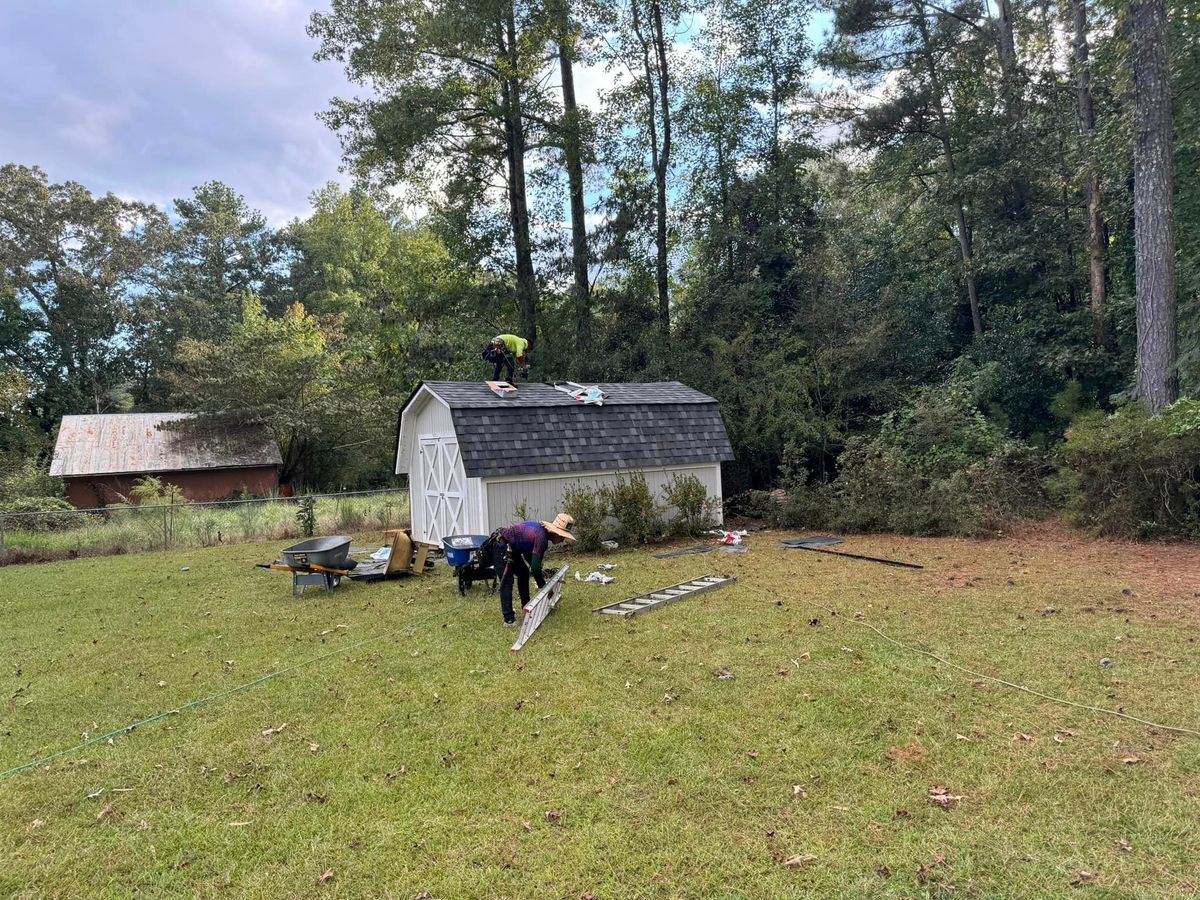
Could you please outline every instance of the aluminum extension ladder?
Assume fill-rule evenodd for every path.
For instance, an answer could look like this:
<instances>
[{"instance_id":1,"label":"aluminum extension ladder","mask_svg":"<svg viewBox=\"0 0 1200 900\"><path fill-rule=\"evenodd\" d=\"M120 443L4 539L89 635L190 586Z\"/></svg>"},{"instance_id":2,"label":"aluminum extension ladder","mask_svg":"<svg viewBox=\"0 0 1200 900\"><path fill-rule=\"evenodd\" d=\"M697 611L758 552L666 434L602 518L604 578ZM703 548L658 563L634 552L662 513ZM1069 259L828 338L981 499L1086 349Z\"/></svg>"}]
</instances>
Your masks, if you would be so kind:
<instances>
[{"instance_id":1,"label":"aluminum extension ladder","mask_svg":"<svg viewBox=\"0 0 1200 900\"><path fill-rule=\"evenodd\" d=\"M736 577L732 576L727 577L707 575L702 577L596 608L592 612L597 615L614 615L623 618L630 618L643 612L655 610L681 599L725 586L736 581Z\"/></svg>"},{"instance_id":2,"label":"aluminum extension ladder","mask_svg":"<svg viewBox=\"0 0 1200 900\"><path fill-rule=\"evenodd\" d=\"M546 583L522 610L524 614L516 642L512 646L511 651L519 651L561 599L563 584L569 567L564 564Z\"/></svg>"}]
</instances>

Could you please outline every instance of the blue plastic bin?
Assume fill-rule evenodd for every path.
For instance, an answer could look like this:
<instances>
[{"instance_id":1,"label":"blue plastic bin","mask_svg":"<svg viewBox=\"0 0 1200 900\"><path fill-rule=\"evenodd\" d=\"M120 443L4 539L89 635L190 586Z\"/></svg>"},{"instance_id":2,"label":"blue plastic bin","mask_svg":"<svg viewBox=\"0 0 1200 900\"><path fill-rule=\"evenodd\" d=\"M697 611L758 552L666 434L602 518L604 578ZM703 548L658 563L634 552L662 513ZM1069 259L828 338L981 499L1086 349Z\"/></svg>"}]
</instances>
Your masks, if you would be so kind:
<instances>
[{"instance_id":1,"label":"blue plastic bin","mask_svg":"<svg viewBox=\"0 0 1200 900\"><path fill-rule=\"evenodd\" d=\"M470 562L473 551L477 551L488 538L488 535L457 535L444 538L443 543L448 563L452 566L466 565Z\"/></svg>"}]
</instances>

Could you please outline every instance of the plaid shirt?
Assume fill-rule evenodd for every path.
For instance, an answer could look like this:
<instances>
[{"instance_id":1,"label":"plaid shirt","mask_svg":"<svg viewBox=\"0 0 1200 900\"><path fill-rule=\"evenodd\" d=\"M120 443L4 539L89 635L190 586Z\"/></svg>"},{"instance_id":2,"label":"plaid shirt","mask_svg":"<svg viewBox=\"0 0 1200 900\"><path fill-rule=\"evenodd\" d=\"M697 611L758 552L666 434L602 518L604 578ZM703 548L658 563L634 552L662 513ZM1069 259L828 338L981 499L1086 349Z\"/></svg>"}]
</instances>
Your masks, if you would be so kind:
<instances>
[{"instance_id":1,"label":"plaid shirt","mask_svg":"<svg viewBox=\"0 0 1200 900\"><path fill-rule=\"evenodd\" d=\"M526 521L512 525L500 530L499 538L504 543L511 547L513 551L520 554L540 557L544 556L549 542L549 535L545 527L536 521Z\"/></svg>"}]
</instances>

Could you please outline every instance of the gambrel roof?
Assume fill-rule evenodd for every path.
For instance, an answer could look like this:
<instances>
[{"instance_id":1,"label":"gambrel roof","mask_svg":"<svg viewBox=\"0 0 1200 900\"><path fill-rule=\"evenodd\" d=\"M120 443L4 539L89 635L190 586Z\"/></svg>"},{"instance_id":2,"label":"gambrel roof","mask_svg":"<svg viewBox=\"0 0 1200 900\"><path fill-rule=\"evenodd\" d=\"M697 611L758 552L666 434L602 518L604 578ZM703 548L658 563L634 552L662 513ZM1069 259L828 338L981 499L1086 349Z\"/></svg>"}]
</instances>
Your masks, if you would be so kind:
<instances>
[{"instance_id":1,"label":"gambrel roof","mask_svg":"<svg viewBox=\"0 0 1200 900\"><path fill-rule=\"evenodd\" d=\"M405 411L422 402L438 401L449 408L467 477L495 477L549 473L630 470L652 467L719 463L733 459L732 449L715 399L678 382L599 384L606 396L602 406L581 403L548 384L520 383L516 397L501 399L483 382L425 382L406 403Z\"/></svg>"}]
</instances>

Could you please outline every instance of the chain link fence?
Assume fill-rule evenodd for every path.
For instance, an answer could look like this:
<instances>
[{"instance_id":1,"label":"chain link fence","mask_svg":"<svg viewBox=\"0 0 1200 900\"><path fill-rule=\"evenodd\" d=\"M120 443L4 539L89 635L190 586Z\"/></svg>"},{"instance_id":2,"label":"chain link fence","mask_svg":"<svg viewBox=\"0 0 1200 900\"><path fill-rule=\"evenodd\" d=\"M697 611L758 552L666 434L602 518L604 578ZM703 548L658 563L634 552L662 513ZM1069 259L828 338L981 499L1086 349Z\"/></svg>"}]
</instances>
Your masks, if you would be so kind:
<instances>
[{"instance_id":1,"label":"chain link fence","mask_svg":"<svg viewBox=\"0 0 1200 900\"><path fill-rule=\"evenodd\" d=\"M296 516L302 500L313 498L316 534L379 532L411 524L408 490L401 488L380 490L208 502L190 502L111 506L100 508L0 513L0 563L46 560L86 555L99 555L282 539L302 536L302 527Z\"/></svg>"}]
</instances>

